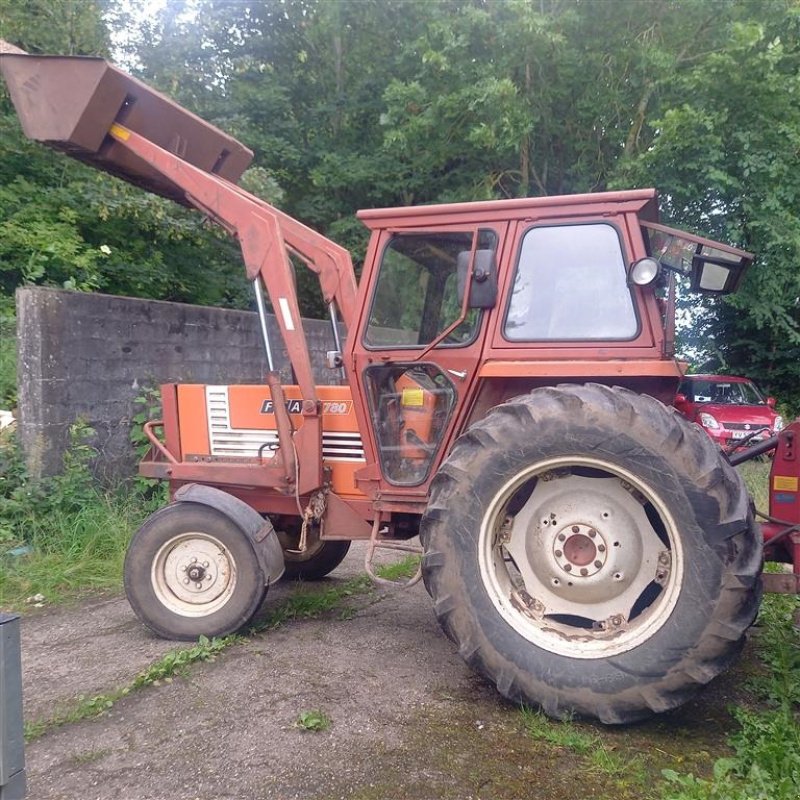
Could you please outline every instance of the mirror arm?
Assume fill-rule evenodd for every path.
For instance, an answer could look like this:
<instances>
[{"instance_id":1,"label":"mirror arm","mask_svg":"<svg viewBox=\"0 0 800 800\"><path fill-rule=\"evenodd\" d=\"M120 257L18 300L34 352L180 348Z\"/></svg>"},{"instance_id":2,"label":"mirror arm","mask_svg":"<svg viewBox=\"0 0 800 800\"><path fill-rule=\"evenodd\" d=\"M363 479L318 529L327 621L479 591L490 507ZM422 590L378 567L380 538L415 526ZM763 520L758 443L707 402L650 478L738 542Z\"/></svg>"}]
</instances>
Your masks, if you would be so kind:
<instances>
[{"instance_id":1,"label":"mirror arm","mask_svg":"<svg viewBox=\"0 0 800 800\"><path fill-rule=\"evenodd\" d=\"M433 349L437 346L466 319L469 311L469 304L478 239L478 233L477 229L474 233L470 254L469 267L467 272L467 276L460 314L458 318L427 345L419 355L413 359L414 363L421 361Z\"/></svg>"}]
</instances>

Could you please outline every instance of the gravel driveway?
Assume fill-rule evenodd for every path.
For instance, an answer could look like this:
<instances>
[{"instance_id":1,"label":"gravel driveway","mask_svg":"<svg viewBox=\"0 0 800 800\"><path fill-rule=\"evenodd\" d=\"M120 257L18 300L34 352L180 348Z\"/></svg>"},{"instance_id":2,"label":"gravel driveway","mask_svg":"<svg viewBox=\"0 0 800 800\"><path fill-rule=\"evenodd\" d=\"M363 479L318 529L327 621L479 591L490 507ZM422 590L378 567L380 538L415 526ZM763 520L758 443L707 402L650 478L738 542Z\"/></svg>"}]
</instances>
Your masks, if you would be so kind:
<instances>
[{"instance_id":1,"label":"gravel driveway","mask_svg":"<svg viewBox=\"0 0 800 800\"><path fill-rule=\"evenodd\" d=\"M393 798L607 798L642 797L642 792L617 772L592 767L571 749L525 735L522 715L466 667L437 625L422 584L406 591L368 591L349 598L347 614L336 608L324 618L288 622L230 647L211 662L196 663L173 680L129 694L99 717L52 728L26 747L29 795L32 800L129 800L306 798L310 800ZM137 621L123 596L26 615L22 628L26 720L46 721L79 698L108 693L130 683L136 675L178 645L155 638ZM696 702L645 725L610 731L591 725L576 726L587 735L600 737L605 748L657 775L661 767L681 764L684 771L709 772L710 757L723 751L724 732L733 725L723 708L735 697L736 675L717 680ZM354 547L344 564L321 585L335 587L362 571L359 548ZM320 710L332 720L329 730L305 731L296 724L301 713ZM283 582L271 591L264 607L274 607L298 588Z\"/></svg>"}]
</instances>

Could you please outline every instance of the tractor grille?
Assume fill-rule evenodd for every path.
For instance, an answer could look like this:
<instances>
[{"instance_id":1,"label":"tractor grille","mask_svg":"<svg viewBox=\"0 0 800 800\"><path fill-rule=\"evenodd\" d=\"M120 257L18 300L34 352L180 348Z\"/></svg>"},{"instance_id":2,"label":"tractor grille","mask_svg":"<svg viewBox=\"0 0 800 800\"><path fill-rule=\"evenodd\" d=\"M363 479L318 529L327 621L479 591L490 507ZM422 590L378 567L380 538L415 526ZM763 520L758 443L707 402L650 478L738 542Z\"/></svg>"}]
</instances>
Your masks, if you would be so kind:
<instances>
[{"instance_id":1,"label":"tractor grille","mask_svg":"<svg viewBox=\"0 0 800 800\"><path fill-rule=\"evenodd\" d=\"M277 429L232 429L230 422L228 390L226 386L206 386L206 404L209 429L210 451L212 456L237 456L245 458L272 458L278 443ZM362 440L360 434L348 432L322 432L323 458L328 461L337 461L360 462L365 460Z\"/></svg>"}]
</instances>

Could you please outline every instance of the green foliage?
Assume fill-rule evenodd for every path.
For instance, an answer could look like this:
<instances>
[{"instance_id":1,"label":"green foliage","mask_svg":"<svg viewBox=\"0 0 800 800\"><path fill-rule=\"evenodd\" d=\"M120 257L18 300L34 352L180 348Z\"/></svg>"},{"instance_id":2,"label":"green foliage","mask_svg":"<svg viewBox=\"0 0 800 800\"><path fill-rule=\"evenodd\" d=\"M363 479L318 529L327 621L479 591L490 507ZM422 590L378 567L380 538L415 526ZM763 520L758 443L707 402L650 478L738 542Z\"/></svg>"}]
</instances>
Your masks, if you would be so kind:
<instances>
[{"instance_id":1,"label":"green foliage","mask_svg":"<svg viewBox=\"0 0 800 800\"><path fill-rule=\"evenodd\" d=\"M16 323L13 297L7 297L0 293L0 409L10 410L16 406L17 383L16 376Z\"/></svg>"},{"instance_id":2,"label":"green foliage","mask_svg":"<svg viewBox=\"0 0 800 800\"><path fill-rule=\"evenodd\" d=\"M522 721L527 735L534 739L569 750L579 755L586 755L600 747L600 741L597 736L577 729L570 720L559 722L549 719L543 712L524 707L521 710Z\"/></svg>"},{"instance_id":3,"label":"green foliage","mask_svg":"<svg viewBox=\"0 0 800 800\"><path fill-rule=\"evenodd\" d=\"M90 467L96 451L88 444L93 431L84 424L78 422L71 430L71 445L65 456L63 471L58 475L34 481L28 475L13 433L6 431L0 433L0 606L19 607L28 596L42 594L46 603L55 602L68 595L87 590L117 587L120 582L125 551L132 532L153 506L138 494L104 493L97 486Z\"/></svg>"},{"instance_id":4,"label":"green foliage","mask_svg":"<svg viewBox=\"0 0 800 800\"><path fill-rule=\"evenodd\" d=\"M711 780L666 770L662 773L668 783L663 792L664 800L795 800L800 782L800 724L797 713L800 696L800 634L794 626L794 618L800 609L800 599L791 596L766 595L759 619L759 651L766 668L765 673L752 683L758 697L768 704L765 710L735 708L732 713L741 727L731 738L734 756L716 760Z\"/></svg>"},{"instance_id":5,"label":"green foliage","mask_svg":"<svg viewBox=\"0 0 800 800\"><path fill-rule=\"evenodd\" d=\"M701 326L687 332L686 343L706 352L705 369L747 374L770 393L778 395L797 411L800 406L798 386L800 375L800 314L797 303L800 281L796 267L800 253L800 109L797 100L800 84L796 67L800 53L800 12L791 0L770 0L760 3L735 2L713 7L719 15L714 27L726 32L726 39L703 47L672 80L672 90L652 116L653 139L649 147L620 162L615 178L617 185L658 185L662 193L662 205L673 222L718 236L754 252L758 259L739 293L725 302L707 303L708 315Z\"/></svg>"},{"instance_id":6,"label":"green foliage","mask_svg":"<svg viewBox=\"0 0 800 800\"><path fill-rule=\"evenodd\" d=\"M191 665L201 662L212 661L226 648L241 641L241 637L233 635L221 638L215 637L210 639L202 635L193 647L171 650L136 676L132 682L104 694L91 697L79 696L77 701L59 709L48 720L27 721L25 727L25 741L31 742L57 727L100 716L112 708L117 702L131 693L145 688L171 682L174 676L185 674Z\"/></svg>"},{"instance_id":7,"label":"green foliage","mask_svg":"<svg viewBox=\"0 0 800 800\"><path fill-rule=\"evenodd\" d=\"M295 724L301 731L312 732L320 732L328 730L331 726L331 719L322 711L318 710L302 711L298 717Z\"/></svg>"}]
</instances>

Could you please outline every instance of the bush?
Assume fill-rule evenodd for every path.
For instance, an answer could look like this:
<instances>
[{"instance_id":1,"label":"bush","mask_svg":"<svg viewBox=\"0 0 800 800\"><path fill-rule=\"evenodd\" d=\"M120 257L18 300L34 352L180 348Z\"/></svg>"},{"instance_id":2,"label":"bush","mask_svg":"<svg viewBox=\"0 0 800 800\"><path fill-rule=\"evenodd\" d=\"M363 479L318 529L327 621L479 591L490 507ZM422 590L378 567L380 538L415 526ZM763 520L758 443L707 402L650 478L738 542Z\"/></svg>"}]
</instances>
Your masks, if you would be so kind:
<instances>
[{"instance_id":1,"label":"bush","mask_svg":"<svg viewBox=\"0 0 800 800\"><path fill-rule=\"evenodd\" d=\"M0 295L0 409L10 409L15 407L17 394L16 373L16 324L13 297Z\"/></svg>"},{"instance_id":2,"label":"bush","mask_svg":"<svg viewBox=\"0 0 800 800\"><path fill-rule=\"evenodd\" d=\"M28 475L15 437L11 431L0 432L0 607L20 607L28 596L42 594L48 603L83 590L116 588L120 586L125 551L133 531L152 508L163 501L161 495L149 502L135 491L121 490L105 492L98 488L91 472L91 463L96 451L88 443L93 431L83 423L76 423L71 430L71 445L65 456L62 474L34 481Z\"/></svg>"}]
</instances>

